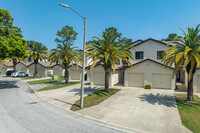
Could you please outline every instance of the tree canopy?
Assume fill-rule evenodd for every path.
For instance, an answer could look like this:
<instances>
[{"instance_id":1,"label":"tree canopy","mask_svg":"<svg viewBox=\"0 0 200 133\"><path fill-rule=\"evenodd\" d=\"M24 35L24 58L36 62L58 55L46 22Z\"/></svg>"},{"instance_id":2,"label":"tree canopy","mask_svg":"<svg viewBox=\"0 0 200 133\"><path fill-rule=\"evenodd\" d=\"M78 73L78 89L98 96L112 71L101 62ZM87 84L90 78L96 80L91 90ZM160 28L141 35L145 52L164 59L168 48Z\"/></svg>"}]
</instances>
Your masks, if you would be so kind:
<instances>
[{"instance_id":1,"label":"tree canopy","mask_svg":"<svg viewBox=\"0 0 200 133\"><path fill-rule=\"evenodd\" d=\"M127 44L125 45L130 44L133 42L132 39L129 39L125 37L122 37L122 33L118 32L117 28L113 27L109 27L105 29L105 32L104 30L102 34L108 33L109 32L115 35L116 36L116 40L121 42L121 44ZM87 44L91 43L95 43L97 40L94 39L89 41L88 40Z\"/></svg>"},{"instance_id":2,"label":"tree canopy","mask_svg":"<svg viewBox=\"0 0 200 133\"><path fill-rule=\"evenodd\" d=\"M78 34L73 28L73 27L68 26L64 26L61 31L57 31L57 38L54 40L57 42L57 46L56 48L51 50L49 57L49 58L51 62L56 62L60 61L60 63L65 69L65 83L68 84L69 82L69 74L68 70L71 65L76 64L81 64L82 52L81 53L78 49L78 47L74 47L73 44L76 39L77 34Z\"/></svg>"},{"instance_id":3,"label":"tree canopy","mask_svg":"<svg viewBox=\"0 0 200 133\"><path fill-rule=\"evenodd\" d=\"M193 28L188 28L187 34L186 32L182 30L184 35L184 38L181 38L176 41L171 42L176 44L175 46L168 49L164 52L164 56L162 60L163 60L165 65L171 66L175 63L176 63L174 71L174 74L183 63L184 70L185 68L189 76L188 83L188 96L187 100L189 101L193 101L193 77L196 71L197 67L200 67L200 28L199 30L200 25L200 23L195 29ZM177 40L177 39L176 37L175 40Z\"/></svg>"},{"instance_id":4,"label":"tree canopy","mask_svg":"<svg viewBox=\"0 0 200 133\"><path fill-rule=\"evenodd\" d=\"M118 32L116 28L111 27L106 29L105 30L100 37L93 37L94 40L87 44L87 48L88 54L87 52L88 59L92 59L91 71L94 68L97 63L101 62L103 67L104 67L105 73L105 91L109 92L109 80L110 74L115 68L116 63L118 64L120 61L122 65L123 64L122 61L124 61L131 65L132 66L131 62L127 59L129 58L133 60L131 49L133 48L131 45L125 44L121 41L121 36L122 34Z\"/></svg>"},{"instance_id":5,"label":"tree canopy","mask_svg":"<svg viewBox=\"0 0 200 133\"><path fill-rule=\"evenodd\" d=\"M22 37L23 37L21 29L15 26L13 26L13 19L8 11L4 9L0 9L0 59L4 59L7 58L12 59L15 61L19 59L20 58L25 59L27 55L26 52L27 47L26 42Z\"/></svg>"},{"instance_id":6,"label":"tree canopy","mask_svg":"<svg viewBox=\"0 0 200 133\"><path fill-rule=\"evenodd\" d=\"M181 38L181 36L179 36L175 33L171 33L171 35L170 33L166 39L162 38L164 39L161 39L161 41L175 41Z\"/></svg>"}]
</instances>

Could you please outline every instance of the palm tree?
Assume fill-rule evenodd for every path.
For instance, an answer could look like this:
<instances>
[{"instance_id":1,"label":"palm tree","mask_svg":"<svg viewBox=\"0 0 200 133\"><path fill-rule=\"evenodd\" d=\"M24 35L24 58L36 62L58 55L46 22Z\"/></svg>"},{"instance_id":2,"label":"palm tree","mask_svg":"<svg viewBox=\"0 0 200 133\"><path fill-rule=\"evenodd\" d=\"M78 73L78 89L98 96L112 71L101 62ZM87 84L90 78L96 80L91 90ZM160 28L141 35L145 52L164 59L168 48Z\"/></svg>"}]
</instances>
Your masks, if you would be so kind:
<instances>
[{"instance_id":1,"label":"palm tree","mask_svg":"<svg viewBox=\"0 0 200 133\"><path fill-rule=\"evenodd\" d=\"M73 44L68 43L64 43L61 45L62 44L57 44L57 48L56 49L52 49L50 53L49 58L51 62L51 63L60 61L60 63L63 67L64 65L65 71L65 83L68 84L69 84L69 67L73 65L74 64L81 64L81 55L82 55L80 51L76 49L78 48L76 47L72 47Z\"/></svg>"},{"instance_id":2,"label":"palm tree","mask_svg":"<svg viewBox=\"0 0 200 133\"><path fill-rule=\"evenodd\" d=\"M188 86L187 97L187 101L193 101L193 77L196 71L196 68L200 66L200 33L199 35L200 29L199 30L200 23L195 29L193 28L188 28L188 33L181 29L183 31L184 35L184 37L180 39L178 40L180 41L173 41L172 43L178 44L177 45L168 49L164 52L164 56L162 60L166 66L167 65L172 66L175 62L176 66L175 64L174 74L183 63L183 67L187 69L186 70L188 74Z\"/></svg>"},{"instance_id":3,"label":"palm tree","mask_svg":"<svg viewBox=\"0 0 200 133\"><path fill-rule=\"evenodd\" d=\"M133 61L132 53L130 49L133 48L133 47L129 45L123 44L120 40L121 33L116 32L116 30L114 31L113 29L111 30L109 30L109 28L104 31L101 37L92 37L97 40L95 41L89 41L92 43L88 43L87 46L87 51L88 60L91 59L92 59L91 71L98 62L101 62L104 68L105 72L105 91L108 92L109 92L109 79L110 75L113 70L115 71L115 64L120 62L122 65L122 59L132 66L128 58L131 58Z\"/></svg>"},{"instance_id":4,"label":"palm tree","mask_svg":"<svg viewBox=\"0 0 200 133\"><path fill-rule=\"evenodd\" d=\"M17 63L21 60L21 61L24 59L14 56L16 57L9 58L5 58L5 59L1 61L1 63L7 65L8 63L8 62L12 61L13 65L13 71L16 72L16 67Z\"/></svg>"},{"instance_id":5,"label":"palm tree","mask_svg":"<svg viewBox=\"0 0 200 133\"><path fill-rule=\"evenodd\" d=\"M27 41L28 49L28 58L32 58L33 61L35 65L35 71L34 76L37 77L38 77L38 73L37 66L39 60L42 59L46 59L47 55L47 51L48 49L41 43L33 41Z\"/></svg>"}]
</instances>

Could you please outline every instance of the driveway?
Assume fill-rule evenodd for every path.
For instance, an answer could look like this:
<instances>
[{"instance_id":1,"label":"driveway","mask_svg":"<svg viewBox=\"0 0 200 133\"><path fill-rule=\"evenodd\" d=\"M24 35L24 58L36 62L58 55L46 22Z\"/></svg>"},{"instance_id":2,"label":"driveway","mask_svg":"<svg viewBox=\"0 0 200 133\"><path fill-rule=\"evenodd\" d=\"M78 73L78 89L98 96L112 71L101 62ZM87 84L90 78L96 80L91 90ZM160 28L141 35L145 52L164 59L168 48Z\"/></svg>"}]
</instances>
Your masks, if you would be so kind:
<instances>
[{"instance_id":1,"label":"driveway","mask_svg":"<svg viewBox=\"0 0 200 133\"><path fill-rule=\"evenodd\" d=\"M84 114L106 122L124 126L128 128L135 129L148 132L159 133L175 133L182 132L180 133L191 132L182 125L181 121L175 100L173 96L173 91L169 90L159 90L157 89L147 90L139 88L125 88L110 98L98 105L85 109L78 111L78 113Z\"/></svg>"},{"instance_id":2,"label":"driveway","mask_svg":"<svg viewBox=\"0 0 200 133\"><path fill-rule=\"evenodd\" d=\"M80 99L80 92L81 84L75 84L77 85L73 85L58 89L51 90L45 91L40 91L36 92L40 98L41 97L44 100L62 109L66 110L70 110L71 106L78 100ZM92 88L92 90L86 82L85 87L84 96L86 96L97 91L101 89L102 88ZM41 84L39 85L31 85L31 88L38 89L42 88L50 85L45 84Z\"/></svg>"}]
</instances>

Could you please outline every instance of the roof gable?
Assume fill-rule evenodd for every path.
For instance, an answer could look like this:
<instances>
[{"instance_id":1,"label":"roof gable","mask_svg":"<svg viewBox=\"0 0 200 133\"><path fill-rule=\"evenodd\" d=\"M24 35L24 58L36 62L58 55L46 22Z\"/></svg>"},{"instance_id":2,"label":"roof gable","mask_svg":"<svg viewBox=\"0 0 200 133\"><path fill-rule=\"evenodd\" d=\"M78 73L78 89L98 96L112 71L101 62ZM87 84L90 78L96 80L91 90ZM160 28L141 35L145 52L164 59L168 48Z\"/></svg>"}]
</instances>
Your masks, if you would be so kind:
<instances>
[{"instance_id":1,"label":"roof gable","mask_svg":"<svg viewBox=\"0 0 200 133\"><path fill-rule=\"evenodd\" d=\"M163 66L167 68L173 69L174 71L174 68L167 66L165 66L165 65L161 63L148 58L146 59L141 61L131 65L134 66L135 66L144 62L149 61L157 64ZM132 67L130 66L126 66L128 67L123 67L126 69Z\"/></svg>"},{"instance_id":2,"label":"roof gable","mask_svg":"<svg viewBox=\"0 0 200 133\"><path fill-rule=\"evenodd\" d=\"M150 38L146 40L141 42L134 45L132 46L136 47L140 45L146 43L144 42L153 41L159 43L159 44L171 47L173 46L169 45L168 44L161 41L156 40L151 38Z\"/></svg>"}]
</instances>

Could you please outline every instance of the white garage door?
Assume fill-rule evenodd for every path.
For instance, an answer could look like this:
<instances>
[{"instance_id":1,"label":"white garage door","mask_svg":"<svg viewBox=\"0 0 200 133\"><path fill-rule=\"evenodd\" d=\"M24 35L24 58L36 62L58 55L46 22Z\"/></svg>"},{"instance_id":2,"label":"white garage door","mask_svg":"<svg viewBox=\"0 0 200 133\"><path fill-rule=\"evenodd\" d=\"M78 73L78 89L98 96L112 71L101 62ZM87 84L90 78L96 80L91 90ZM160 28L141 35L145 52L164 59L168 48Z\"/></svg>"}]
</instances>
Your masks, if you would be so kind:
<instances>
[{"instance_id":1,"label":"white garage door","mask_svg":"<svg viewBox=\"0 0 200 133\"><path fill-rule=\"evenodd\" d=\"M104 72L94 72L94 84L97 85L105 85L105 76Z\"/></svg>"},{"instance_id":2,"label":"white garage door","mask_svg":"<svg viewBox=\"0 0 200 133\"><path fill-rule=\"evenodd\" d=\"M80 80L80 71L78 70L71 70L71 79L74 80Z\"/></svg>"},{"instance_id":3,"label":"white garage door","mask_svg":"<svg viewBox=\"0 0 200 133\"><path fill-rule=\"evenodd\" d=\"M170 74L165 74L157 73L153 73L152 76L152 87L155 88L166 89L170 89L171 87L171 78Z\"/></svg>"},{"instance_id":4,"label":"white garage door","mask_svg":"<svg viewBox=\"0 0 200 133\"><path fill-rule=\"evenodd\" d=\"M200 93L200 75L198 75L197 78L197 92Z\"/></svg>"},{"instance_id":5,"label":"white garage door","mask_svg":"<svg viewBox=\"0 0 200 133\"><path fill-rule=\"evenodd\" d=\"M128 86L131 87L144 87L144 73L128 73Z\"/></svg>"}]
</instances>

